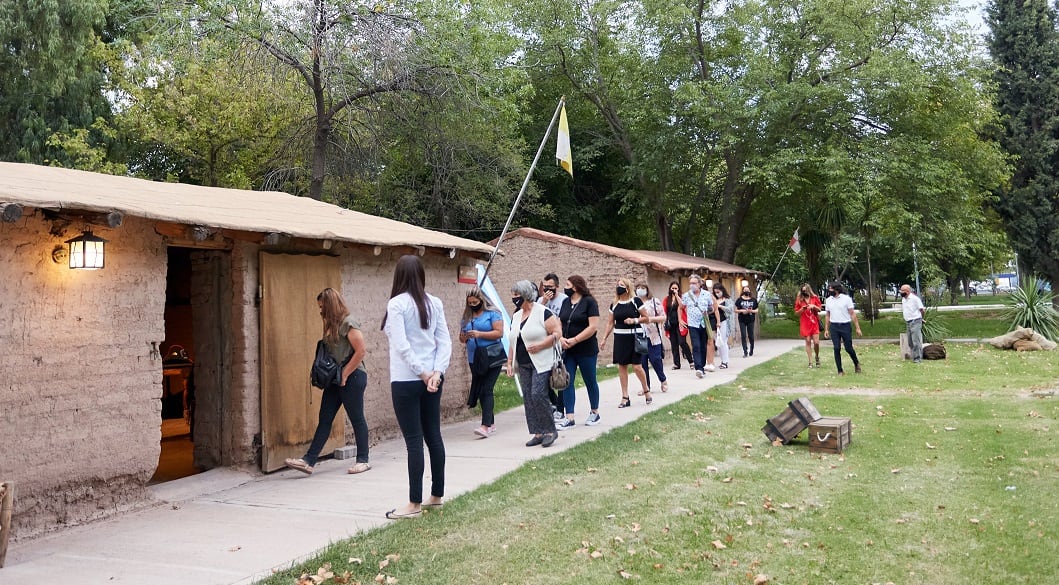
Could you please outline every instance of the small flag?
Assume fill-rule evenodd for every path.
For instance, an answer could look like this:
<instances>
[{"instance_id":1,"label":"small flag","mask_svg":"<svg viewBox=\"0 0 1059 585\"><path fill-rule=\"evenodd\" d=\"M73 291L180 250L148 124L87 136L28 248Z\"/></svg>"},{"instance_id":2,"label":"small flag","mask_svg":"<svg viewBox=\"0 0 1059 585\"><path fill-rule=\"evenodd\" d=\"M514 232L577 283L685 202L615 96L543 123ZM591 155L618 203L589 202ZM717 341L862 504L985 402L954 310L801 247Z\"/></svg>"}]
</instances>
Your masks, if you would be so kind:
<instances>
[{"instance_id":1,"label":"small flag","mask_svg":"<svg viewBox=\"0 0 1059 585\"><path fill-rule=\"evenodd\" d=\"M788 247L796 253L800 253L801 249L799 231L797 227L793 235L789 242Z\"/></svg>"},{"instance_id":2,"label":"small flag","mask_svg":"<svg viewBox=\"0 0 1059 585\"><path fill-rule=\"evenodd\" d=\"M572 152L571 154L570 137L567 116L565 110L565 105L562 105L560 111L559 124L557 134L557 142L556 157L560 165L573 177Z\"/></svg>"}]
</instances>

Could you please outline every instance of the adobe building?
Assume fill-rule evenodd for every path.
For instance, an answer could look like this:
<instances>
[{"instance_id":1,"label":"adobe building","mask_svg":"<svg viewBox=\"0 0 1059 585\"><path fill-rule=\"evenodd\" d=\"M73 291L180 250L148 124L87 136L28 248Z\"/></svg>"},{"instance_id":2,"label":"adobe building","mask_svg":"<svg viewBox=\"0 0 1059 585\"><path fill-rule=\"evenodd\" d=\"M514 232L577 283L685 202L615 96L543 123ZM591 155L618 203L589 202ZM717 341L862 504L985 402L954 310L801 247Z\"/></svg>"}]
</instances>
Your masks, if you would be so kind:
<instances>
[{"instance_id":1,"label":"adobe building","mask_svg":"<svg viewBox=\"0 0 1059 585\"><path fill-rule=\"evenodd\" d=\"M577 239L531 228L519 228L507 234L489 271L489 276L503 299L516 281L524 279L537 283L548 273L556 273L560 279L560 287L567 276L576 274L584 276L603 313L613 298L616 279L624 276L635 282L646 282L653 296L662 299L667 293L670 282L676 280L680 282L682 292L688 289L688 277L695 273L703 278L722 282L731 295L737 296L744 280L754 290L766 275L762 272L706 258L701 258L680 253L625 249ZM602 352L601 360L610 361L609 352ZM735 331L738 344L738 326Z\"/></svg>"},{"instance_id":2,"label":"adobe building","mask_svg":"<svg viewBox=\"0 0 1059 585\"><path fill-rule=\"evenodd\" d=\"M366 416L374 440L399 433L389 393L388 347L380 326L390 292L394 263L402 254L419 254L426 268L428 290L443 300L450 329L455 332L469 286L457 278L493 250L485 244L279 192L258 192L157 182L33 165L0 163L0 349L0 480L15 483L14 538L23 538L150 503L149 483L221 466L277 470L286 457L301 456L314 431L321 392L310 387L308 371L322 327L315 298L328 285L340 290L366 335L369 387L365 397ZM71 247L105 239L102 269L71 269ZM455 343L447 386L466 389L469 378L462 344ZM345 416L340 413L324 454L346 443ZM459 412L465 398L456 390L444 394L445 415ZM85 259L77 248L74 260Z\"/></svg>"}]
</instances>

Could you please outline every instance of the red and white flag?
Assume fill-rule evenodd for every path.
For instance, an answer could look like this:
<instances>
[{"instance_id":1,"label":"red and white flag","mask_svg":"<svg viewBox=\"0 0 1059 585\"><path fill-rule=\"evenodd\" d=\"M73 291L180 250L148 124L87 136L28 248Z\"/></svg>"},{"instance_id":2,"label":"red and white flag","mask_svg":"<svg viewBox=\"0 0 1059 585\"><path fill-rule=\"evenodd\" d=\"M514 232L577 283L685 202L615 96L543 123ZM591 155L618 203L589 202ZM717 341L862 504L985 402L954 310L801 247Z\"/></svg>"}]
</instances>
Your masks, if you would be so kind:
<instances>
[{"instance_id":1,"label":"red and white flag","mask_svg":"<svg viewBox=\"0 0 1059 585\"><path fill-rule=\"evenodd\" d=\"M798 227L790 240L788 245L791 250L796 253L800 253L801 249L799 233Z\"/></svg>"}]
</instances>

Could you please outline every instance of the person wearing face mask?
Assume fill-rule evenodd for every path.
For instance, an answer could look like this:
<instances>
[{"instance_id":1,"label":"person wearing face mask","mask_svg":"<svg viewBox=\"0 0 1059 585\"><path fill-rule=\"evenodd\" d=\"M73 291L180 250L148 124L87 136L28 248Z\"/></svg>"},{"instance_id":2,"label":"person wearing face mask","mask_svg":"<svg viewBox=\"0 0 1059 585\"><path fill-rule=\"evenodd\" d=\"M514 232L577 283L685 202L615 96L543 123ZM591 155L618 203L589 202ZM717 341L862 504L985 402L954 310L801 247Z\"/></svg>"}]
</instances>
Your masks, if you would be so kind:
<instances>
[{"instance_id":1,"label":"person wearing face mask","mask_svg":"<svg viewBox=\"0 0 1059 585\"><path fill-rule=\"evenodd\" d=\"M820 331L819 313L823 307L819 297L813 291L808 283L802 285L799 294L796 298L794 306L795 313L799 315L799 324L800 336L804 339L806 353L809 361L809 368L814 368L814 352L815 354L815 367L820 367L819 351L820 347L819 335Z\"/></svg>"},{"instance_id":2,"label":"person wearing face mask","mask_svg":"<svg viewBox=\"0 0 1059 585\"><path fill-rule=\"evenodd\" d=\"M678 281L672 281L669 285L669 293L663 302L666 318L664 330L670 341L674 364L673 369L678 371L681 367L681 355L694 368L691 351L687 341L688 330L687 325L687 314L682 302Z\"/></svg>"},{"instance_id":3,"label":"person wearing face mask","mask_svg":"<svg viewBox=\"0 0 1059 585\"><path fill-rule=\"evenodd\" d=\"M628 390L629 366L631 366L639 382L647 404L651 404L653 400L641 362L640 355L635 352L634 334L647 319L647 313L643 306L643 301L633 295L633 290L627 278L619 278L616 283L614 301L610 308L610 312L604 336L599 348L604 349L611 333L614 333L613 363L617 364L622 397L619 409L631 406Z\"/></svg>"},{"instance_id":4,"label":"person wearing face mask","mask_svg":"<svg viewBox=\"0 0 1059 585\"><path fill-rule=\"evenodd\" d=\"M902 309L914 363L920 363L923 356L923 346L922 329L925 313L925 307L920 298L912 291L910 286L906 284L901 287L900 294L902 298Z\"/></svg>"},{"instance_id":5,"label":"person wearing face mask","mask_svg":"<svg viewBox=\"0 0 1059 585\"><path fill-rule=\"evenodd\" d=\"M686 325L688 329L688 336L691 340L692 353L696 377L703 378L704 371L714 371L713 365L706 362L707 351L712 359L712 350L708 352L707 347L709 336L707 329L709 325L706 316L714 313L714 308L710 293L701 289L702 281L700 276L694 274L689 277L689 291L682 296L682 303L686 310Z\"/></svg>"},{"instance_id":6,"label":"person wearing face mask","mask_svg":"<svg viewBox=\"0 0 1059 585\"><path fill-rule=\"evenodd\" d=\"M725 287L718 281L713 287L715 314L716 324L715 328L716 334L714 340L718 356L720 360L719 369L728 369L729 347L730 341L729 326L731 322L732 306L731 299Z\"/></svg>"},{"instance_id":7,"label":"person wearing face mask","mask_svg":"<svg viewBox=\"0 0 1059 585\"><path fill-rule=\"evenodd\" d=\"M584 424L590 427L599 424L599 389L596 370L599 347L596 336L599 318L599 310L598 303L589 290L585 279L579 275L571 275L566 282L564 292L567 296L559 313L562 330L561 344L564 350L563 359L570 377L569 386L562 392L566 417L556 423L556 429L563 430L572 428L577 425L574 420L576 398L574 386L575 374L579 368L589 398L590 412Z\"/></svg>"},{"instance_id":8,"label":"person wearing face mask","mask_svg":"<svg viewBox=\"0 0 1059 585\"><path fill-rule=\"evenodd\" d=\"M567 297L565 293L558 290L559 277L554 273L548 273L541 282L539 287L540 295L537 301L551 311L554 315L558 316L563 304ZM549 399L552 406L554 420L558 423L564 419L565 403L562 396L562 391L556 391L548 387Z\"/></svg>"},{"instance_id":9,"label":"person wearing face mask","mask_svg":"<svg viewBox=\"0 0 1059 585\"><path fill-rule=\"evenodd\" d=\"M650 369L654 368L660 382L660 388L662 392L668 392L668 382L664 370L664 351L662 329L661 324L665 321L666 317L661 301L650 294L649 286L644 282L636 283L635 293L637 298L643 301L647 316L646 325L649 341L649 350L647 354L641 356L641 365L645 373L648 388L651 387Z\"/></svg>"},{"instance_id":10,"label":"person wearing face mask","mask_svg":"<svg viewBox=\"0 0 1059 585\"><path fill-rule=\"evenodd\" d=\"M525 446L530 447L540 445L545 448L550 447L558 436L548 397L549 378L555 355L553 348L561 336L561 325L558 318L542 304L536 301L538 297L535 284L527 280L520 280L512 288L512 302L517 309L512 318L512 326L509 338L511 350L507 365L507 376L514 377L517 373L524 397L524 405L528 429L532 436Z\"/></svg>"},{"instance_id":11,"label":"person wearing face mask","mask_svg":"<svg viewBox=\"0 0 1059 585\"><path fill-rule=\"evenodd\" d=\"M735 302L735 310L738 315L738 321L742 348L743 350L743 357L753 356L754 346L754 327L757 313L759 312L759 304L757 300L751 293L749 286L743 286L740 297ZM749 344L749 354L748 351L748 342Z\"/></svg>"},{"instance_id":12,"label":"person wearing face mask","mask_svg":"<svg viewBox=\"0 0 1059 585\"><path fill-rule=\"evenodd\" d=\"M841 354L842 346L855 364L855 373L862 373L862 368L852 343L852 330L854 326L857 335L862 335L852 299L845 294L842 285L836 283L828 287L828 297L825 302L825 337L830 336L833 342L834 354L838 375L844 375Z\"/></svg>"},{"instance_id":13,"label":"person wearing face mask","mask_svg":"<svg viewBox=\"0 0 1059 585\"><path fill-rule=\"evenodd\" d=\"M467 403L468 407L472 408L480 402L482 411L481 426L474 430L475 435L485 438L495 433L494 416L494 388L501 369L506 361L502 348L500 358L490 358L487 352L489 347L499 344L503 334L504 324L502 316L494 309L485 296L477 287L467 293L465 309L461 319L460 341L465 343L471 377L471 383Z\"/></svg>"}]
</instances>

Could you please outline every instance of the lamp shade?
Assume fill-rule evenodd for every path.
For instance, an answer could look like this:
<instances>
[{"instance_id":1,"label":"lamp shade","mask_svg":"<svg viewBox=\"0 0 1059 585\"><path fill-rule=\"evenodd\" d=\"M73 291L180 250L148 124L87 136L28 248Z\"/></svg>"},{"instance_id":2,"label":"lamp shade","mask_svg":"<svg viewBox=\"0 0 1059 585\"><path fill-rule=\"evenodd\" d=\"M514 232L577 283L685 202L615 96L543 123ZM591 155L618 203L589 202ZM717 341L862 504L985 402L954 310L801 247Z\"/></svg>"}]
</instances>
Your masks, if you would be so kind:
<instances>
[{"instance_id":1,"label":"lamp shade","mask_svg":"<svg viewBox=\"0 0 1059 585\"><path fill-rule=\"evenodd\" d=\"M69 246L69 269L99 269L104 267L105 257L104 247L105 243L104 239L94 235L91 231L85 231L82 235L71 239L66 242Z\"/></svg>"}]
</instances>

